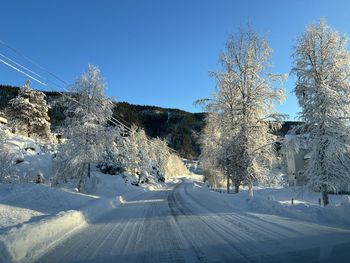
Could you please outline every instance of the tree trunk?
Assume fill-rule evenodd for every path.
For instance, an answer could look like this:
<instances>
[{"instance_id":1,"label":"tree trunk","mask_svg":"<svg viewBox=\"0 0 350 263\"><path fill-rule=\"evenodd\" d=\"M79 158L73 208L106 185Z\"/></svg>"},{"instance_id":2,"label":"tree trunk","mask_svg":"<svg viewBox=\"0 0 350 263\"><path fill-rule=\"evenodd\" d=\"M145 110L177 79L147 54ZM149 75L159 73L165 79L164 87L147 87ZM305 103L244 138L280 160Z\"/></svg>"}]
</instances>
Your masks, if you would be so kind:
<instances>
[{"instance_id":1,"label":"tree trunk","mask_svg":"<svg viewBox=\"0 0 350 263\"><path fill-rule=\"evenodd\" d=\"M84 188L84 176L85 175L81 174L78 184L77 188L78 190L78 192L83 192Z\"/></svg>"},{"instance_id":2,"label":"tree trunk","mask_svg":"<svg viewBox=\"0 0 350 263\"><path fill-rule=\"evenodd\" d=\"M324 189L322 191L322 197L324 206L327 206L329 203L329 198L328 191Z\"/></svg>"},{"instance_id":3,"label":"tree trunk","mask_svg":"<svg viewBox=\"0 0 350 263\"><path fill-rule=\"evenodd\" d=\"M85 163L81 173L78 184L78 187L77 185L78 192L83 192L85 189ZM88 175L89 173L90 168L89 167L91 166L88 166Z\"/></svg>"},{"instance_id":4,"label":"tree trunk","mask_svg":"<svg viewBox=\"0 0 350 263\"><path fill-rule=\"evenodd\" d=\"M239 193L239 189L240 185L239 183L236 183L234 184L235 188L235 193Z\"/></svg>"},{"instance_id":5,"label":"tree trunk","mask_svg":"<svg viewBox=\"0 0 350 263\"><path fill-rule=\"evenodd\" d=\"M227 193L230 193L230 177L231 176L227 175Z\"/></svg>"},{"instance_id":6,"label":"tree trunk","mask_svg":"<svg viewBox=\"0 0 350 263\"><path fill-rule=\"evenodd\" d=\"M252 200L253 198L253 187L252 183L249 183L248 188L248 196L249 200Z\"/></svg>"},{"instance_id":7,"label":"tree trunk","mask_svg":"<svg viewBox=\"0 0 350 263\"><path fill-rule=\"evenodd\" d=\"M81 172L77 188L78 188L78 192L80 193L84 191L84 185L85 173L84 169L85 167L83 167L82 172ZM85 166L85 164L83 165Z\"/></svg>"},{"instance_id":8,"label":"tree trunk","mask_svg":"<svg viewBox=\"0 0 350 263\"><path fill-rule=\"evenodd\" d=\"M88 163L88 168L87 177L90 178L91 174L91 170L90 163Z\"/></svg>"},{"instance_id":9,"label":"tree trunk","mask_svg":"<svg viewBox=\"0 0 350 263\"><path fill-rule=\"evenodd\" d=\"M139 173L138 176L138 184L142 183L141 182L141 173Z\"/></svg>"}]
</instances>

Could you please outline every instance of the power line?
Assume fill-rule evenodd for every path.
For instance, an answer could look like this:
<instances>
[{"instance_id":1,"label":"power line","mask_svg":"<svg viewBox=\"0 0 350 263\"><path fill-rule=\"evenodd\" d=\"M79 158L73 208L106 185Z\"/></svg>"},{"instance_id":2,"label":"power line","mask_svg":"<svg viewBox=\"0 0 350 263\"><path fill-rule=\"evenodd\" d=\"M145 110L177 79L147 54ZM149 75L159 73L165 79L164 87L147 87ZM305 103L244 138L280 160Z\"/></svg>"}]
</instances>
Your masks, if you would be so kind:
<instances>
[{"instance_id":1,"label":"power line","mask_svg":"<svg viewBox=\"0 0 350 263\"><path fill-rule=\"evenodd\" d=\"M1 62L9 67L10 67L15 70L22 74L23 74L33 80L41 84L42 85L46 86L48 85L42 82L36 78L25 72L21 70L16 67L5 61L0 58L0 62Z\"/></svg>"},{"instance_id":2,"label":"power line","mask_svg":"<svg viewBox=\"0 0 350 263\"><path fill-rule=\"evenodd\" d=\"M4 41L0 40L0 44L4 45L5 46L17 54L18 54L26 60L31 63L38 67L49 74L63 83L67 85L68 85L66 81L63 80L56 75L52 73L46 69L42 66L32 60L28 57L24 55L20 52L14 48L4 42ZM6 65L27 76L36 81L40 84L50 88L50 89L54 91L49 85L35 78L29 74L20 70L6 62L0 59L0 61L4 63ZM110 121L117 126L120 125L128 131L131 132L131 129L126 125L119 120L111 116L111 117ZM42 78L40 75L18 63L13 60L10 59L3 55L5 57L10 61L15 64L28 71ZM61 92L57 91L58 93L67 98L83 106L87 106L82 103L74 99L70 96L68 96ZM64 87L62 87L55 83L51 81L44 78L46 81L50 82L56 86L65 90L65 91L69 91ZM169 150L177 153L177 151L167 146ZM152 141L147 138L146 137L147 142L151 144L154 141ZM125 123L126 121L122 119Z\"/></svg>"},{"instance_id":3,"label":"power line","mask_svg":"<svg viewBox=\"0 0 350 263\"><path fill-rule=\"evenodd\" d=\"M15 52L15 53L19 54L28 61L33 64L37 66L57 79L66 84L68 83L66 82L44 68L27 57L23 55L15 49L10 46L6 44L1 40L0 39L0 44L4 45ZM0 62L26 76L34 80L40 84L49 88L53 91L55 91L49 85L42 81L41 81L27 73L21 70L7 62L1 59L0 58ZM1 56L5 58L9 61L18 66L26 70L39 77L40 78L42 78L58 87L64 89L65 91L69 91L66 88L62 87L55 83L51 81L44 78L38 74L24 66L0 53L0 57ZM113 124L117 126L121 126L129 132L131 132L131 128L130 128L119 120L111 116L110 120ZM59 91L56 91L57 92L68 99L73 101L83 106L87 106L82 103L71 97ZM146 138L146 141L150 144L154 143L155 142ZM167 146L168 149L173 152L177 153L177 151Z\"/></svg>"},{"instance_id":4,"label":"power line","mask_svg":"<svg viewBox=\"0 0 350 263\"><path fill-rule=\"evenodd\" d=\"M0 52L0 56L9 61L17 66L21 67L22 69L26 70L31 73L37 76L37 77L41 77L41 76L32 71L25 67L20 64L17 63L1 53Z\"/></svg>"},{"instance_id":5,"label":"power line","mask_svg":"<svg viewBox=\"0 0 350 263\"><path fill-rule=\"evenodd\" d=\"M6 43L2 40L0 38L0 44L1 44L12 51L13 52L17 54L23 58L30 63L41 69L47 73L61 82L66 85L68 85L68 83L53 73L49 71L39 64L34 61L17 50L17 49L10 45Z\"/></svg>"}]
</instances>

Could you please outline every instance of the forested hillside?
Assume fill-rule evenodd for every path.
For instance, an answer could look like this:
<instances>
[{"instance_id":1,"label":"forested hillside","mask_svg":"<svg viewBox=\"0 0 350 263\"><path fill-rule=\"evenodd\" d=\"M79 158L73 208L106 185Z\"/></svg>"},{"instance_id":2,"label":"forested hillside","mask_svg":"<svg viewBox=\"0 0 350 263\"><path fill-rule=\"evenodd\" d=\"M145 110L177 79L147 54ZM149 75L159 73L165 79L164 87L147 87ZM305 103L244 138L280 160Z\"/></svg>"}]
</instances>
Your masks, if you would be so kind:
<instances>
[{"instance_id":1,"label":"forested hillside","mask_svg":"<svg viewBox=\"0 0 350 263\"><path fill-rule=\"evenodd\" d=\"M191 113L176 109L170 109L153 106L147 106L135 105L124 102L116 102L113 112L113 116L129 127L133 124L143 127L149 137L157 137L166 138L172 148L178 151L181 156L188 158L197 158L200 152L199 146L197 142L197 138L203 126L205 113ZM61 94L57 92L45 92L47 101L50 106L49 113L51 124L53 130L59 128L64 118L63 110L60 105L59 100ZM9 100L17 96L19 88L5 85L0 85L0 111L4 111L8 105Z\"/></svg>"},{"instance_id":2,"label":"forested hillside","mask_svg":"<svg viewBox=\"0 0 350 263\"><path fill-rule=\"evenodd\" d=\"M115 104L113 116L129 127L133 124L144 128L148 136L166 138L169 143L170 147L178 151L181 156L187 158L197 158L200 153L200 148L198 142L198 137L204 125L205 113L192 113L177 109L164 108L153 106L135 105L124 102L115 102ZM51 124L53 130L59 128L64 118L63 110L59 103L60 93L56 92L49 92L45 91L47 101L50 106L49 113ZM13 98L18 94L19 88L5 85L0 85L0 111L4 111L8 105L8 101ZM281 136L285 135L296 122L287 121L283 123L282 128L276 133Z\"/></svg>"}]
</instances>

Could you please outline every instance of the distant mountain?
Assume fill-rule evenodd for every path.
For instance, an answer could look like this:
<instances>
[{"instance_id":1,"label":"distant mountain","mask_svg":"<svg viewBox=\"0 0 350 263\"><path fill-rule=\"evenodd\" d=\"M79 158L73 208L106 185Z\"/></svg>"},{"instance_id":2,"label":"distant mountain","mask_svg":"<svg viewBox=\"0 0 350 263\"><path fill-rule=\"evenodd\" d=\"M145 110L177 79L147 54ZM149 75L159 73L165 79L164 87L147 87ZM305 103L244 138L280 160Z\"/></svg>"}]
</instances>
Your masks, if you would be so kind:
<instances>
[{"instance_id":1,"label":"distant mountain","mask_svg":"<svg viewBox=\"0 0 350 263\"><path fill-rule=\"evenodd\" d=\"M181 156L190 159L199 157L200 149L198 142L198 137L204 125L205 113L191 113L177 109L164 108L153 106L134 105L126 102L115 102L115 106L113 112L113 116L129 127L133 124L144 128L147 134L151 137L157 137L166 138L170 147L178 151ZM64 119L63 109L56 102L62 95L57 92L45 92L47 101L50 106L49 115L51 119L52 131L59 127ZM7 106L9 100L17 96L19 88L5 85L0 85L0 111L4 111ZM289 131L291 127L298 124L299 122L287 121L282 124L282 128L276 132L279 136L283 136Z\"/></svg>"}]
</instances>

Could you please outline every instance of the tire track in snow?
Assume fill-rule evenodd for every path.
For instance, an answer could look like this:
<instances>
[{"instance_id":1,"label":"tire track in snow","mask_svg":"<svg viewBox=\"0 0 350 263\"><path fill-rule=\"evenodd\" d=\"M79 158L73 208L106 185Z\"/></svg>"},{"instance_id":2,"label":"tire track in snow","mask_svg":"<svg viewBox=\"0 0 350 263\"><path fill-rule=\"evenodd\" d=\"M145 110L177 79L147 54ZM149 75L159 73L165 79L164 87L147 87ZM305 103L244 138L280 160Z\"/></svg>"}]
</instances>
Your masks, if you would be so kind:
<instances>
[{"instance_id":1,"label":"tire track in snow","mask_svg":"<svg viewBox=\"0 0 350 263\"><path fill-rule=\"evenodd\" d=\"M222 226L220 226L219 231L216 227L212 227L213 221L207 222L200 214L196 215L189 207L185 205L187 203L180 196L176 194L181 189L179 189L183 184L177 186L174 190L169 196L169 206L176 221L180 224L181 216L188 217L193 217L197 220L196 224L200 224L202 229L205 228L208 230L202 232L208 236L210 240L216 239L217 240L223 240L235 253L239 257L240 261L247 262L252 262L250 256L237 246L233 245L231 240L226 236L228 232L222 231ZM188 240L191 244L191 246L196 253L197 257L200 262L208 262L206 256L205 252L201 250L197 244L192 240ZM220 262L223 262L225 256L230 253L226 252L225 255L221 255L221 259ZM227 258L227 262L231 262L233 258ZM179 212L175 211L178 210Z\"/></svg>"},{"instance_id":2,"label":"tire track in snow","mask_svg":"<svg viewBox=\"0 0 350 263\"><path fill-rule=\"evenodd\" d=\"M293 251L293 248L286 246L270 236L277 234L275 231L268 231L271 227L271 225L267 223L265 227L256 224L262 222L258 217L253 223L252 219L247 216L241 216L235 213L228 215L223 214L215 215L217 212L214 211L205 206L189 193L187 188L188 184L183 185L184 192L187 196L186 200L190 200L196 203L191 205L195 208L194 205L200 208L199 210L209 212L213 214L213 216L205 216L201 219L208 222L208 225L214 225L222 231L222 235L229 236L226 240L232 243L230 236L233 236L240 241L239 243L250 242L250 246L247 252L243 251L248 249L244 246L239 249L251 260L256 256L260 261L259 257L264 256L265 260L272 261L279 261L271 253L271 251L275 251L277 247L282 252ZM252 223L248 223L249 220Z\"/></svg>"}]
</instances>

